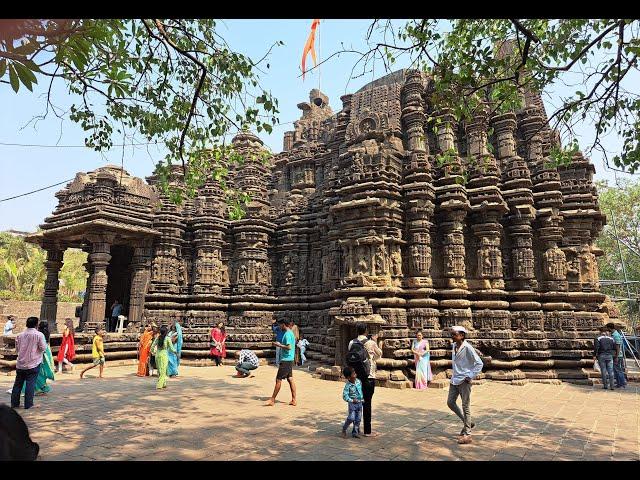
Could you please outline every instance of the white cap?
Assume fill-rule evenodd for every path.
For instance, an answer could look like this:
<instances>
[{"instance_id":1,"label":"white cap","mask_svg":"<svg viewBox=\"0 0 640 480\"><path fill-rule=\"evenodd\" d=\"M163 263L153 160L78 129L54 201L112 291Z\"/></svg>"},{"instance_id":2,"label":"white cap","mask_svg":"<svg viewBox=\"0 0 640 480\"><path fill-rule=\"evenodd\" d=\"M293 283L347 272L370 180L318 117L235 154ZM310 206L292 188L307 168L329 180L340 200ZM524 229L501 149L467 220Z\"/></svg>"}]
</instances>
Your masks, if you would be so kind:
<instances>
[{"instance_id":1,"label":"white cap","mask_svg":"<svg viewBox=\"0 0 640 480\"><path fill-rule=\"evenodd\" d=\"M451 331L456 332L461 332L466 334L467 332L467 331L464 327L456 325L450 327Z\"/></svg>"}]
</instances>

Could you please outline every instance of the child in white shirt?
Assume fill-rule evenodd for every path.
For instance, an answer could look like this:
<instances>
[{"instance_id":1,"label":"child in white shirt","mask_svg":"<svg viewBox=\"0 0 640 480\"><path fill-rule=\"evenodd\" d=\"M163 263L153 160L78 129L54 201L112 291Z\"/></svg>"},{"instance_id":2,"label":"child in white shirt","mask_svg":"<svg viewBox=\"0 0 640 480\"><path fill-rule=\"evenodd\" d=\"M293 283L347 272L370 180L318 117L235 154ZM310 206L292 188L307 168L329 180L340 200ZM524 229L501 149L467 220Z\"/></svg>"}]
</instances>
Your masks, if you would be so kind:
<instances>
[{"instance_id":1,"label":"child in white shirt","mask_svg":"<svg viewBox=\"0 0 640 480\"><path fill-rule=\"evenodd\" d=\"M307 347L308 347L309 343L307 339L302 338L302 334L300 334L301 337L298 342L297 345L300 351L300 355L301 365L303 365L306 360L305 352Z\"/></svg>"}]
</instances>

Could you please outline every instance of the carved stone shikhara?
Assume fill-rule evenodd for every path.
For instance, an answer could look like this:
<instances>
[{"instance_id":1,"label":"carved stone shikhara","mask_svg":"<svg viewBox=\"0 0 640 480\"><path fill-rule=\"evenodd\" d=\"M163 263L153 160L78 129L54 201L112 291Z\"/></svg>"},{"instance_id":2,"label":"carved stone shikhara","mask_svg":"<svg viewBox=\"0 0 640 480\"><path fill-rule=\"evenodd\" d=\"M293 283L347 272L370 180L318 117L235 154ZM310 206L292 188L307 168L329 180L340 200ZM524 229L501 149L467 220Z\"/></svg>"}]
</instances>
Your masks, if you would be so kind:
<instances>
[{"instance_id":1,"label":"carved stone shikhara","mask_svg":"<svg viewBox=\"0 0 640 480\"><path fill-rule=\"evenodd\" d=\"M206 181L195 198L178 206L159 193L154 176L145 183L112 165L79 175L56 196L61 200L55 212L29 240L41 244L48 253L43 315L52 322L62 250L73 245L89 251L89 277L83 322L89 327L103 321L114 298L124 301L132 332L148 319L163 323L180 317L186 332L183 359L206 359L209 329L220 320L227 326L229 352L252 347L260 357L273 357L271 323L278 318L293 319L310 342L307 357L330 368L317 370L325 378L336 378L350 339L355 338L355 323L366 322L378 336L384 355L378 362L378 383L403 388L414 373L410 342L418 329L429 339L435 380L444 379L450 364L450 342L447 328L455 324L467 326L470 340L484 355L486 377L501 380L587 379L595 330L609 319L599 287L594 241L604 223L592 179L595 167L578 153L570 166L557 168L547 158L555 137L543 123L546 118L539 95L527 94L523 110L489 117L489 108L480 108L466 125L456 122L451 110L433 107L430 98L430 78L421 72L401 70L371 83L353 94L343 96L341 111L333 113L324 94L312 89L309 101L298 105L304 114L284 136L284 151L264 162L262 141L249 132L237 134L232 143L245 160L242 166L230 166L229 186L249 193L252 199L242 220L228 221L222 189L215 180ZM181 182L181 169L175 169L172 182Z\"/></svg>"}]
</instances>

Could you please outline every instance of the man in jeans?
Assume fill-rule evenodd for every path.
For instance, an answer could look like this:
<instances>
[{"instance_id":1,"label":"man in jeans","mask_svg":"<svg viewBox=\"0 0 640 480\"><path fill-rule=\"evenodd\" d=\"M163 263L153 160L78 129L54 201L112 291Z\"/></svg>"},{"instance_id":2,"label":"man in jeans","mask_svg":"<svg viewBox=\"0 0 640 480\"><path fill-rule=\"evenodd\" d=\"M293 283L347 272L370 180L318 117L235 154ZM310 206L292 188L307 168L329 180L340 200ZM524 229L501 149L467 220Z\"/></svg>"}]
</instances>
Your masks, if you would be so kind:
<instances>
[{"instance_id":1,"label":"man in jeans","mask_svg":"<svg viewBox=\"0 0 640 480\"><path fill-rule=\"evenodd\" d=\"M240 378L250 377L250 371L258 368L259 364L259 360L255 353L248 349L242 349L239 354L239 358L236 367L235 367L237 371L235 376L233 377Z\"/></svg>"},{"instance_id":2,"label":"man in jeans","mask_svg":"<svg viewBox=\"0 0 640 480\"><path fill-rule=\"evenodd\" d=\"M471 418L470 405L471 382L481 371L483 367L483 363L473 347L465 339L467 331L464 327L454 325L451 329L451 336L453 341L452 356L452 367L453 371L451 379L447 403L448 407L463 421L463 428L458 439L458 444L467 444L472 443L470 432L475 425ZM456 402L459 395L462 399L462 412Z\"/></svg>"},{"instance_id":3,"label":"man in jeans","mask_svg":"<svg viewBox=\"0 0 640 480\"><path fill-rule=\"evenodd\" d=\"M594 359L598 361L600 367L602 380L604 389L610 388L610 390L614 390L613 358L617 357L618 353L618 347L613 339L609 334L609 329L604 325L600 330L601 334L594 342Z\"/></svg>"},{"instance_id":4,"label":"man in jeans","mask_svg":"<svg viewBox=\"0 0 640 480\"><path fill-rule=\"evenodd\" d=\"M276 321L275 320L272 326L272 330L275 336L275 340L276 344L282 343L285 332L286 331L284 319L280 319ZM282 348L276 345L275 365L279 366L280 362L280 358L282 353Z\"/></svg>"},{"instance_id":5,"label":"man in jeans","mask_svg":"<svg viewBox=\"0 0 640 480\"><path fill-rule=\"evenodd\" d=\"M26 381L25 394L25 399L24 410L29 409L33 406L33 402L35 390L35 385L43 355L47 346L44 334L40 332L36 329L39 321L37 317L29 317L26 321L26 330L18 335L16 339L17 362L16 367L16 376L11 395L11 408L18 408L20 404L20 397L23 386Z\"/></svg>"},{"instance_id":6,"label":"man in jeans","mask_svg":"<svg viewBox=\"0 0 640 480\"><path fill-rule=\"evenodd\" d=\"M355 369L357 376L361 381L364 400L363 409L364 436L371 437L379 436L377 432L372 432L371 426L372 398L375 390L376 368L376 361L382 357L383 351L378 347L377 340L377 335L367 336L367 325L363 323L357 323L356 328L357 338L349 342L348 350L351 350L354 340L361 342L367 352L369 360L369 374L365 375L357 368Z\"/></svg>"},{"instance_id":7,"label":"man in jeans","mask_svg":"<svg viewBox=\"0 0 640 480\"><path fill-rule=\"evenodd\" d=\"M626 388L625 367L624 345L623 334L619 324L610 323L606 325L612 332L612 337L618 347L618 353L616 357L615 356L613 365L616 388Z\"/></svg>"}]
</instances>

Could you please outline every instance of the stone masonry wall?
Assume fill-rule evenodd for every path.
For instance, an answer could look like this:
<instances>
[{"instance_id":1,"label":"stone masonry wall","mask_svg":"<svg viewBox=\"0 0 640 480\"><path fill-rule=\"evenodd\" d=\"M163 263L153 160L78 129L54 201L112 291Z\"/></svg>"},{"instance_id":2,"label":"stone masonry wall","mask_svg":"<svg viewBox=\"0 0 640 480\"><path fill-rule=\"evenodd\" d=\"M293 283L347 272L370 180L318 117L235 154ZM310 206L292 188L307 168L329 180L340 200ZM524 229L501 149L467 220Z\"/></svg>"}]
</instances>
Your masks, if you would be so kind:
<instances>
[{"instance_id":1,"label":"stone masonry wall","mask_svg":"<svg viewBox=\"0 0 640 480\"><path fill-rule=\"evenodd\" d=\"M20 333L25 327L26 318L33 316L40 317L41 301L0 300L0 326L4 327L7 319L7 315L15 315L17 319L16 326L14 333ZM74 319L74 325L78 326L78 321L75 317L75 311L76 307L81 305L81 303L64 302L58 302L57 307L57 319L58 331L62 331L61 328L64 324L65 319L68 317Z\"/></svg>"}]
</instances>

